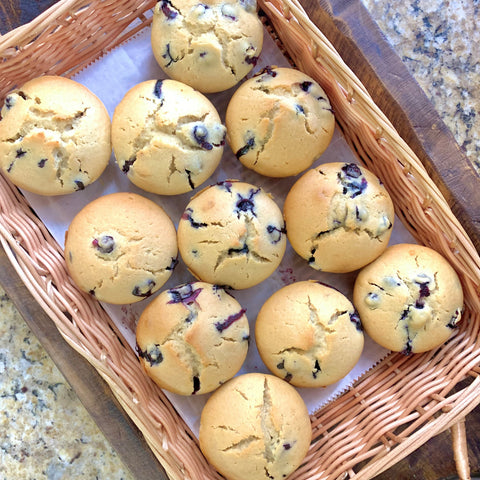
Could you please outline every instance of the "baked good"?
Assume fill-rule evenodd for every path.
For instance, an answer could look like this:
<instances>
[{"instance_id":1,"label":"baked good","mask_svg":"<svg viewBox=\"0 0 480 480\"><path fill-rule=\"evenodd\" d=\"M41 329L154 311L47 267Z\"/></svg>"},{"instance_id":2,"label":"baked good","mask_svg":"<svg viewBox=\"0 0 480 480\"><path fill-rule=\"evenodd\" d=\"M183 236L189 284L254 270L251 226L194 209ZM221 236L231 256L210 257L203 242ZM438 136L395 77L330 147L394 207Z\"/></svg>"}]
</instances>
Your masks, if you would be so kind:
<instances>
[{"instance_id":1,"label":"baked good","mask_svg":"<svg viewBox=\"0 0 480 480\"><path fill-rule=\"evenodd\" d=\"M150 80L138 84L128 91L116 108L112 120L112 142L117 164L133 183L144 190L158 194L169 195L181 194L190 191L204 182L216 169L221 159L224 147L226 131L214 106L204 95L185 84L174 80Z\"/></svg>"},{"instance_id":2,"label":"baked good","mask_svg":"<svg viewBox=\"0 0 480 480\"><path fill-rule=\"evenodd\" d=\"M364 337L359 317L350 301L339 291L326 285L313 281L299 281L281 288L268 298L259 311L255 326L255 337L258 350L263 361L271 372L297 387L322 387L333 384L347 375L359 360L364 347Z\"/></svg>"},{"instance_id":3,"label":"baked good","mask_svg":"<svg viewBox=\"0 0 480 480\"><path fill-rule=\"evenodd\" d=\"M177 248L175 227L166 212L154 202L134 193L119 192L100 197L87 204L73 219L66 233L65 246L65 257L68 270L74 281L80 289L93 295L99 300L114 304L124 304L137 302L149 296L156 291L169 279L177 262Z\"/></svg>"},{"instance_id":4,"label":"baked good","mask_svg":"<svg viewBox=\"0 0 480 480\"><path fill-rule=\"evenodd\" d=\"M422 352L436 348L446 341L460 320L463 307L463 293L461 284L455 271L443 256L431 248L413 244L398 244L390 247L375 261L360 271L354 285L353 301L359 313L366 332L375 342L393 351L400 351L406 354Z\"/></svg>"},{"instance_id":5,"label":"baked good","mask_svg":"<svg viewBox=\"0 0 480 480\"><path fill-rule=\"evenodd\" d=\"M321 165L303 174L292 187L286 197L283 210L288 232L288 238L293 248L313 269L336 273L352 272L368 264L380 255L387 247L391 235L394 218L394 209L392 200L380 180L372 173L363 167L353 163L334 162Z\"/></svg>"},{"instance_id":6,"label":"baked good","mask_svg":"<svg viewBox=\"0 0 480 480\"><path fill-rule=\"evenodd\" d=\"M213 393L205 405L201 415L199 437L200 447L209 462L228 480L283 480L300 466L308 450L311 440L311 424L306 406L296 389L275 376L256 373L250 373L235 377Z\"/></svg>"},{"instance_id":7,"label":"baked good","mask_svg":"<svg viewBox=\"0 0 480 480\"><path fill-rule=\"evenodd\" d=\"M17 186L31 192L43 195L60 195L82 190L100 176L108 164L111 153L110 130L110 117L102 102L89 90L78 82L59 76L43 76L30 80L7 96L1 112L0 131L0 166L7 177Z\"/></svg>"},{"instance_id":8,"label":"baked good","mask_svg":"<svg viewBox=\"0 0 480 480\"><path fill-rule=\"evenodd\" d=\"M228 105L226 113L227 141L241 163L246 167L260 174L271 177L286 177L295 175L309 168L318 157L325 151L331 140L335 126L334 116L329 100L321 87L312 78L296 69L267 67L258 75L247 80L235 91Z\"/></svg>"},{"instance_id":9,"label":"baked good","mask_svg":"<svg viewBox=\"0 0 480 480\"><path fill-rule=\"evenodd\" d=\"M193 197L185 209L178 226L178 243L181 256L191 273L197 278L210 283L227 286L236 289L245 289L257 284L271 275L281 262L286 248L285 228L281 211L272 198L261 188L247 183L236 181L224 181L206 188Z\"/></svg>"},{"instance_id":10,"label":"baked good","mask_svg":"<svg viewBox=\"0 0 480 480\"><path fill-rule=\"evenodd\" d=\"M203 282L193 282L162 291L146 308L140 316L136 330L137 351L144 370L160 387L181 395L191 395L211 392L236 374L241 367L247 355L249 334L249 326L245 311L235 299L222 288Z\"/></svg>"},{"instance_id":11,"label":"baked good","mask_svg":"<svg viewBox=\"0 0 480 480\"><path fill-rule=\"evenodd\" d=\"M169 77L190 85L201 92L209 93L223 91L237 84L255 65L263 45L263 27L256 13L256 0L208 0L200 3L196 0L159 0L155 7L152 24L151 37L152 50L159 65Z\"/></svg>"}]
</instances>

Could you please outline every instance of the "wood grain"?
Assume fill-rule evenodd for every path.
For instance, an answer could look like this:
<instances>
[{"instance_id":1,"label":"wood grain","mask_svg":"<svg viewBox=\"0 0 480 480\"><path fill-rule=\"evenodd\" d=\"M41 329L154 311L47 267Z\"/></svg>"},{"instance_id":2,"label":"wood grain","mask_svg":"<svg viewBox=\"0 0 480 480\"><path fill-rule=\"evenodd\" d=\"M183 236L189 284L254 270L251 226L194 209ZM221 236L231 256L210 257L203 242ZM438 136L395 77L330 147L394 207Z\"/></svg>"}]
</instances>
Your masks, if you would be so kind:
<instances>
[{"instance_id":1,"label":"wood grain","mask_svg":"<svg viewBox=\"0 0 480 480\"><path fill-rule=\"evenodd\" d=\"M34 19L40 13L56 3L59 0L0 0L0 34L4 34L20 25L27 23Z\"/></svg>"}]
</instances>

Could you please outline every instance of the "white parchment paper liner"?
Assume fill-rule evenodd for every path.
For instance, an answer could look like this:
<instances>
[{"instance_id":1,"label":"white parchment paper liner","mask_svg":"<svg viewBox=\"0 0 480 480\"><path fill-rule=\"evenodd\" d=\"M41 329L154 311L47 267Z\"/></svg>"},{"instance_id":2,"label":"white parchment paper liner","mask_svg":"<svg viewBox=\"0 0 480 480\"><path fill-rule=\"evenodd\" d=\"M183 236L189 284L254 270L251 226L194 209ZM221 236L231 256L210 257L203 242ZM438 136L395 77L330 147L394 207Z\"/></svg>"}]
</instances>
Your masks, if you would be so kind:
<instances>
[{"instance_id":1,"label":"white parchment paper liner","mask_svg":"<svg viewBox=\"0 0 480 480\"><path fill-rule=\"evenodd\" d=\"M44 197L23 191L32 207L58 242L63 246L65 233L73 217L88 203L99 196L119 191L131 191L151 199L163 207L177 226L182 213L192 195L207 185L226 179L239 179L264 188L282 209L286 194L298 177L283 179L270 179L243 168L227 145L220 166L209 180L190 193L173 197L150 194L135 187L115 164L113 155L107 168L99 180L82 191L59 197ZM155 61L150 47L150 29L146 28L127 42L110 52L75 76L75 80L85 85L102 100L111 117L116 106L131 87L145 80L167 78ZM330 274L313 270L288 245L285 256L280 266L272 276L254 288L234 292L234 296L246 310L250 323L251 340L247 359L239 374L250 372L268 372L258 355L253 334L256 316L263 302L274 292L283 286L294 281L312 279L319 280L335 287L351 299L355 274ZM365 348L360 361L344 379L326 388L298 389L311 414L342 393L360 376L387 355L388 351L379 346L366 336ZM135 304L119 306L107 304L103 305L132 348L135 348L135 328L137 320L145 307L156 295ZM200 413L209 395L184 397L166 392L169 399L194 433L198 435ZM337 130L328 149L314 165L331 162L357 162L356 158ZM283 55L265 31L263 50L259 61L252 74L260 70L267 65L290 66ZM194 280L181 261L171 277L161 290ZM228 102L235 88L225 92L207 95L217 108L223 122ZM416 243L397 218L390 243Z\"/></svg>"}]
</instances>

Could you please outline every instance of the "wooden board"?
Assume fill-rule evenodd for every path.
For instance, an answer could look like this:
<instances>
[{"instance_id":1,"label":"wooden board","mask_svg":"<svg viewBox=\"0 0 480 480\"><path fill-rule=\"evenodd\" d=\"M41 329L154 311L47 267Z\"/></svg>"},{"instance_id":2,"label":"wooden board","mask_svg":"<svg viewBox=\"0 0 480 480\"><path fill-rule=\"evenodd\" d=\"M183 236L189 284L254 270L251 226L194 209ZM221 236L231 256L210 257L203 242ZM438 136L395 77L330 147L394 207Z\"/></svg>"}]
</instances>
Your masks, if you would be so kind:
<instances>
[{"instance_id":1,"label":"wooden board","mask_svg":"<svg viewBox=\"0 0 480 480\"><path fill-rule=\"evenodd\" d=\"M319 25L349 66L367 87L375 101L422 160L430 174L443 191L453 210L471 237L478 251L480 248L480 195L475 193L480 185L480 179L427 98L383 36L359 0L302 0L311 19ZM65 343L48 317L33 299L15 273L4 252L0 250L0 282L28 324L78 395L80 399L136 479L150 478L165 479L165 473L146 445L142 436L120 406L94 368ZM454 473L455 469L449 434L445 433L431 440L423 447L378 477L379 480L421 478L428 480ZM6 15L10 29L39 13L55 1L43 0L30 3L31 10L20 15L15 7L19 2L15 0L7 0L0 15ZM467 429L472 467L479 469L480 415L479 409L471 414Z\"/></svg>"}]
</instances>

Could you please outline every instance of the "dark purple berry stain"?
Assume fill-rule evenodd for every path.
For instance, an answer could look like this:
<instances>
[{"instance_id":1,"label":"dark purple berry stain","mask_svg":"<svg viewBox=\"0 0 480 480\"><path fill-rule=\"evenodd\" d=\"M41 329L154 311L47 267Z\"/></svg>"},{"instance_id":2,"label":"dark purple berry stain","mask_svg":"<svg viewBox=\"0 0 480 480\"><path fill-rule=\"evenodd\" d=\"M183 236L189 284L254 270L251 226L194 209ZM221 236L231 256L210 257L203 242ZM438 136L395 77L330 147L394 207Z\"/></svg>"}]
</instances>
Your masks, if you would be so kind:
<instances>
[{"instance_id":1,"label":"dark purple berry stain","mask_svg":"<svg viewBox=\"0 0 480 480\"><path fill-rule=\"evenodd\" d=\"M178 264L179 263L178 258L179 257L173 257L172 256L170 265L166 267L166 270L169 271L173 271Z\"/></svg>"},{"instance_id":2,"label":"dark purple berry stain","mask_svg":"<svg viewBox=\"0 0 480 480\"><path fill-rule=\"evenodd\" d=\"M227 181L222 181L217 183L216 185L226 189L227 192L231 193L232 181L226 180Z\"/></svg>"},{"instance_id":3,"label":"dark purple berry stain","mask_svg":"<svg viewBox=\"0 0 480 480\"><path fill-rule=\"evenodd\" d=\"M300 82L300 86L301 90L307 93L309 92L311 87L313 83L310 81L305 81L301 83Z\"/></svg>"},{"instance_id":4,"label":"dark purple berry stain","mask_svg":"<svg viewBox=\"0 0 480 480\"><path fill-rule=\"evenodd\" d=\"M430 296L430 290L428 286L428 283L430 282L428 282L420 284L420 288L419 295L420 293L420 298L422 298Z\"/></svg>"},{"instance_id":5,"label":"dark purple berry stain","mask_svg":"<svg viewBox=\"0 0 480 480\"><path fill-rule=\"evenodd\" d=\"M315 259L316 248L312 248L310 252L311 255L309 259L308 258L308 263L315 263L316 260Z\"/></svg>"},{"instance_id":6,"label":"dark purple berry stain","mask_svg":"<svg viewBox=\"0 0 480 480\"><path fill-rule=\"evenodd\" d=\"M320 364L319 363L318 359L316 359L314 365L314 369L312 371L312 375L315 380L317 378L317 374L321 372Z\"/></svg>"},{"instance_id":7,"label":"dark purple berry stain","mask_svg":"<svg viewBox=\"0 0 480 480\"><path fill-rule=\"evenodd\" d=\"M103 254L109 254L114 250L115 246L115 241L113 237L109 235L104 235L99 238L94 238L92 242L92 245Z\"/></svg>"},{"instance_id":8,"label":"dark purple berry stain","mask_svg":"<svg viewBox=\"0 0 480 480\"><path fill-rule=\"evenodd\" d=\"M14 165L14 162L11 162L8 167L7 170L8 173L10 173Z\"/></svg>"},{"instance_id":9,"label":"dark purple berry stain","mask_svg":"<svg viewBox=\"0 0 480 480\"><path fill-rule=\"evenodd\" d=\"M208 130L205 126L201 125L195 125L192 132L193 137L195 140L201 147L202 148L206 150L211 150L213 149L213 145L209 142L207 141L208 137Z\"/></svg>"},{"instance_id":10,"label":"dark purple berry stain","mask_svg":"<svg viewBox=\"0 0 480 480\"><path fill-rule=\"evenodd\" d=\"M354 178L359 178L363 175L360 169L357 164L351 163L349 164L345 164L341 169L345 174L347 177Z\"/></svg>"},{"instance_id":11,"label":"dark purple berry stain","mask_svg":"<svg viewBox=\"0 0 480 480\"><path fill-rule=\"evenodd\" d=\"M409 337L406 343L405 347L402 351L403 354L407 356L411 354L412 352L412 342L410 338Z\"/></svg>"},{"instance_id":12,"label":"dark purple berry stain","mask_svg":"<svg viewBox=\"0 0 480 480\"><path fill-rule=\"evenodd\" d=\"M244 341L245 341L249 342L250 338L250 335L246 334L242 337L243 342Z\"/></svg>"},{"instance_id":13,"label":"dark purple berry stain","mask_svg":"<svg viewBox=\"0 0 480 480\"><path fill-rule=\"evenodd\" d=\"M338 177L339 182L343 185L343 194L349 194L350 198L354 198L359 195L362 194L367 187L368 183L361 171L359 167L355 164L351 163L352 164L346 164L341 168L341 172L339 172Z\"/></svg>"},{"instance_id":14,"label":"dark purple berry stain","mask_svg":"<svg viewBox=\"0 0 480 480\"><path fill-rule=\"evenodd\" d=\"M222 332L229 327L235 322L239 320L244 315L246 311L245 309L241 309L240 311L227 317L225 320L216 322L215 323L214 325L218 332Z\"/></svg>"},{"instance_id":15,"label":"dark purple berry stain","mask_svg":"<svg viewBox=\"0 0 480 480\"><path fill-rule=\"evenodd\" d=\"M226 139L226 130L225 130L221 140L219 144L215 143L212 142L212 145L216 147L221 147L225 145Z\"/></svg>"},{"instance_id":16,"label":"dark purple berry stain","mask_svg":"<svg viewBox=\"0 0 480 480\"><path fill-rule=\"evenodd\" d=\"M154 86L154 88L153 93L156 98L161 99L163 98L162 89L163 81L161 80L157 80Z\"/></svg>"},{"instance_id":17,"label":"dark purple berry stain","mask_svg":"<svg viewBox=\"0 0 480 480\"><path fill-rule=\"evenodd\" d=\"M148 279L143 286L135 286L132 291L132 295L139 297L144 297L144 298L148 297L152 295L152 291L156 284L155 280Z\"/></svg>"},{"instance_id":18,"label":"dark purple berry stain","mask_svg":"<svg viewBox=\"0 0 480 480\"><path fill-rule=\"evenodd\" d=\"M165 66L165 67L169 67L172 63L176 63L179 59L179 57L175 58L172 55L170 49L170 44L169 42L166 46L166 49L165 54L162 55L162 58L168 60L166 65Z\"/></svg>"},{"instance_id":19,"label":"dark purple berry stain","mask_svg":"<svg viewBox=\"0 0 480 480\"><path fill-rule=\"evenodd\" d=\"M256 216L254 209L255 207L255 203L253 199L255 195L256 195L262 190L259 188L255 189L250 189L248 197L243 197L241 194L237 193L237 200L235 208L238 218L242 212L245 213L249 212L253 215Z\"/></svg>"},{"instance_id":20,"label":"dark purple berry stain","mask_svg":"<svg viewBox=\"0 0 480 480\"><path fill-rule=\"evenodd\" d=\"M193 379L193 388L192 395L195 395L200 389L200 380L198 376L194 376Z\"/></svg>"},{"instance_id":21,"label":"dark purple berry stain","mask_svg":"<svg viewBox=\"0 0 480 480\"><path fill-rule=\"evenodd\" d=\"M256 66L258 62L259 58L258 56L248 56L248 54L245 58L245 63L248 63L246 64Z\"/></svg>"},{"instance_id":22,"label":"dark purple berry stain","mask_svg":"<svg viewBox=\"0 0 480 480\"><path fill-rule=\"evenodd\" d=\"M11 109L12 108L14 104L14 100L13 97L9 96L8 95L5 99L5 106L7 110Z\"/></svg>"},{"instance_id":23,"label":"dark purple berry stain","mask_svg":"<svg viewBox=\"0 0 480 480\"><path fill-rule=\"evenodd\" d=\"M258 76L267 76L276 77L277 73L272 66L265 66L258 74ZM257 82L261 82L263 79L258 77Z\"/></svg>"},{"instance_id":24,"label":"dark purple berry stain","mask_svg":"<svg viewBox=\"0 0 480 480\"><path fill-rule=\"evenodd\" d=\"M93 289L89 290L89 293L94 296L96 295L95 292L95 291L96 290Z\"/></svg>"},{"instance_id":25,"label":"dark purple berry stain","mask_svg":"<svg viewBox=\"0 0 480 480\"><path fill-rule=\"evenodd\" d=\"M201 57L199 58L204 58L207 54L207 52L205 51L201 52L200 52L199 56Z\"/></svg>"},{"instance_id":26,"label":"dark purple berry stain","mask_svg":"<svg viewBox=\"0 0 480 480\"><path fill-rule=\"evenodd\" d=\"M356 311L354 312L349 314L351 322L355 324L356 329L361 332L362 330L363 332L363 327L361 321L361 320L357 312Z\"/></svg>"},{"instance_id":27,"label":"dark purple berry stain","mask_svg":"<svg viewBox=\"0 0 480 480\"><path fill-rule=\"evenodd\" d=\"M75 188L77 191L86 189L85 188L85 186L83 182L79 180L75 180L74 182L76 186Z\"/></svg>"},{"instance_id":28,"label":"dark purple berry stain","mask_svg":"<svg viewBox=\"0 0 480 480\"><path fill-rule=\"evenodd\" d=\"M270 235L272 243L276 244L277 243L281 240L282 236L282 234L286 234L286 229L285 227L279 228L273 225L269 225L265 228L267 229L267 233Z\"/></svg>"},{"instance_id":29,"label":"dark purple berry stain","mask_svg":"<svg viewBox=\"0 0 480 480\"><path fill-rule=\"evenodd\" d=\"M194 289L194 286L191 284L185 284L178 287L168 290L171 300L166 303L171 304L183 303L186 306L191 305L196 302L197 298L203 289L201 288Z\"/></svg>"},{"instance_id":30,"label":"dark purple berry stain","mask_svg":"<svg viewBox=\"0 0 480 480\"><path fill-rule=\"evenodd\" d=\"M418 309L423 309L424 307L424 303L421 299L417 299L415 303L415 308Z\"/></svg>"},{"instance_id":31,"label":"dark purple berry stain","mask_svg":"<svg viewBox=\"0 0 480 480\"><path fill-rule=\"evenodd\" d=\"M45 158L38 160L37 166L40 168L43 168L45 165L47 161L47 159Z\"/></svg>"},{"instance_id":32,"label":"dark purple berry stain","mask_svg":"<svg viewBox=\"0 0 480 480\"><path fill-rule=\"evenodd\" d=\"M284 443L283 446L284 450L289 450L291 448L291 444L289 443Z\"/></svg>"},{"instance_id":33,"label":"dark purple berry stain","mask_svg":"<svg viewBox=\"0 0 480 480\"><path fill-rule=\"evenodd\" d=\"M286 382L290 382L293 377L294 376L290 373L287 373L284 378L284 379Z\"/></svg>"},{"instance_id":34,"label":"dark purple berry stain","mask_svg":"<svg viewBox=\"0 0 480 480\"><path fill-rule=\"evenodd\" d=\"M188 181L190 188L193 190L195 187L194 183L191 177L192 175L191 171L187 169L185 169L185 171Z\"/></svg>"},{"instance_id":35,"label":"dark purple berry stain","mask_svg":"<svg viewBox=\"0 0 480 480\"><path fill-rule=\"evenodd\" d=\"M284 369L285 367L285 361L283 360L277 364L276 367L279 369Z\"/></svg>"},{"instance_id":36,"label":"dark purple berry stain","mask_svg":"<svg viewBox=\"0 0 480 480\"><path fill-rule=\"evenodd\" d=\"M125 161L122 167L122 172L124 173L128 173L131 167L132 167L136 160L136 156L132 156L131 158Z\"/></svg>"},{"instance_id":37,"label":"dark purple berry stain","mask_svg":"<svg viewBox=\"0 0 480 480\"><path fill-rule=\"evenodd\" d=\"M136 350L140 358L141 358L148 362L152 367L160 364L163 360L163 356L161 352L158 343L149 349L142 351L138 344L136 344Z\"/></svg>"},{"instance_id":38,"label":"dark purple berry stain","mask_svg":"<svg viewBox=\"0 0 480 480\"><path fill-rule=\"evenodd\" d=\"M16 156L14 157L19 158L20 158L24 156L27 152L21 148L16 150Z\"/></svg>"},{"instance_id":39,"label":"dark purple berry stain","mask_svg":"<svg viewBox=\"0 0 480 480\"><path fill-rule=\"evenodd\" d=\"M178 11L174 8L169 0L161 0L160 4L161 2L160 8L163 13L168 20L172 20L176 18L178 14Z\"/></svg>"},{"instance_id":40,"label":"dark purple berry stain","mask_svg":"<svg viewBox=\"0 0 480 480\"><path fill-rule=\"evenodd\" d=\"M363 221L362 220L358 206L356 206L355 209L356 216L356 220L359 222Z\"/></svg>"},{"instance_id":41,"label":"dark purple berry stain","mask_svg":"<svg viewBox=\"0 0 480 480\"><path fill-rule=\"evenodd\" d=\"M199 229L197 228L207 227L207 224L202 222L198 222L194 220L192 215L193 213L193 209L189 207L183 212L181 219L184 220L188 220L192 228Z\"/></svg>"},{"instance_id":42,"label":"dark purple berry stain","mask_svg":"<svg viewBox=\"0 0 480 480\"><path fill-rule=\"evenodd\" d=\"M449 324L448 322L447 327L453 330L454 329L458 327L457 322L460 315L460 311L457 309L454 314L451 318Z\"/></svg>"},{"instance_id":43,"label":"dark purple berry stain","mask_svg":"<svg viewBox=\"0 0 480 480\"><path fill-rule=\"evenodd\" d=\"M255 139L252 135L247 141L245 145L238 150L235 154L237 158L238 159L242 156L246 155L249 151L255 147Z\"/></svg>"},{"instance_id":44,"label":"dark purple berry stain","mask_svg":"<svg viewBox=\"0 0 480 480\"><path fill-rule=\"evenodd\" d=\"M235 15L233 13L233 9L229 7L231 6L228 4L224 4L221 8L221 12L223 17L228 18L228 19L233 21L237 21L237 19Z\"/></svg>"},{"instance_id":45,"label":"dark purple berry stain","mask_svg":"<svg viewBox=\"0 0 480 480\"><path fill-rule=\"evenodd\" d=\"M302 105L298 104L295 104L295 109L297 114L300 114L305 115L305 111Z\"/></svg>"},{"instance_id":46,"label":"dark purple berry stain","mask_svg":"<svg viewBox=\"0 0 480 480\"><path fill-rule=\"evenodd\" d=\"M236 255L240 255L245 254L245 255L249 253L249 248L247 244L246 243L240 248L231 248L228 250L228 254L229 256Z\"/></svg>"},{"instance_id":47,"label":"dark purple berry stain","mask_svg":"<svg viewBox=\"0 0 480 480\"><path fill-rule=\"evenodd\" d=\"M400 321L405 320L408 316L410 312L410 306L403 310L403 311L400 317Z\"/></svg>"}]
</instances>

